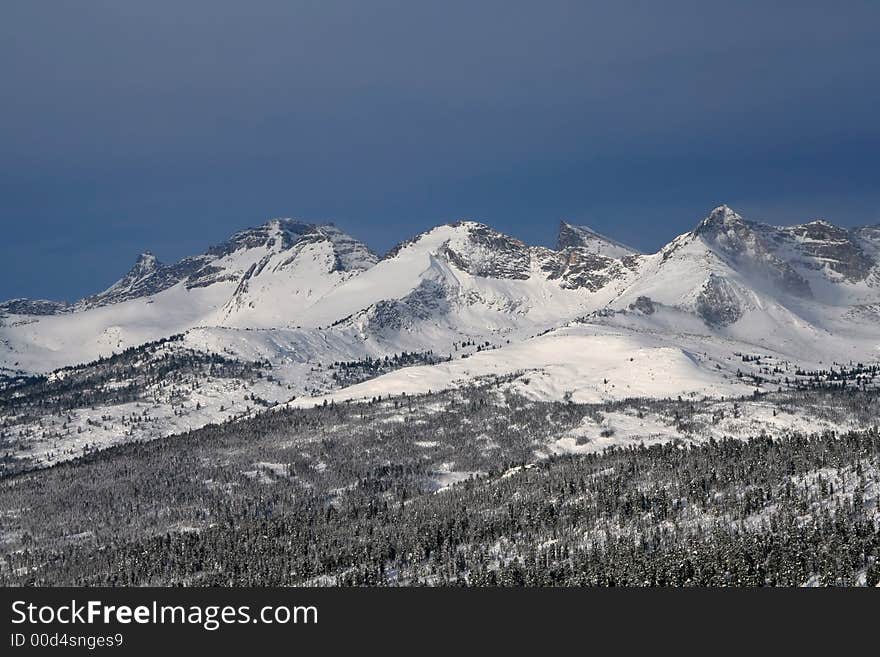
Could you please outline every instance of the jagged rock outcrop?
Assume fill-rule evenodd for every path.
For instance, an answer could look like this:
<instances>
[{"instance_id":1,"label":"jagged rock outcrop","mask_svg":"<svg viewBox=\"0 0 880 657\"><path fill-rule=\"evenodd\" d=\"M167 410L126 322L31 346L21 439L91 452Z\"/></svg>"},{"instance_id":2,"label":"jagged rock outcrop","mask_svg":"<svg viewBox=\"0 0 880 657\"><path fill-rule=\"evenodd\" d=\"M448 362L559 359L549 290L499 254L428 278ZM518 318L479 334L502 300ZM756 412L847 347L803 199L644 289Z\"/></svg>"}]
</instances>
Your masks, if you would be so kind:
<instances>
[{"instance_id":1,"label":"jagged rock outcrop","mask_svg":"<svg viewBox=\"0 0 880 657\"><path fill-rule=\"evenodd\" d=\"M715 274L711 274L702 287L696 299L696 313L711 327L722 327L732 324L740 319L743 314L743 308L734 286L727 280Z\"/></svg>"},{"instance_id":2,"label":"jagged rock outcrop","mask_svg":"<svg viewBox=\"0 0 880 657\"><path fill-rule=\"evenodd\" d=\"M75 304L78 310L103 306L138 298L147 297L161 292L192 276L203 266L204 256L187 258L171 265L162 264L150 251L141 254L127 274L105 291L86 298Z\"/></svg>"},{"instance_id":3,"label":"jagged rock outcrop","mask_svg":"<svg viewBox=\"0 0 880 657\"><path fill-rule=\"evenodd\" d=\"M452 227L461 228L466 236L462 239L448 241L440 251L440 255L461 270L475 276L503 279L527 279L530 274L531 257L529 247L521 241L498 232L482 224L474 222L458 222Z\"/></svg>"},{"instance_id":4,"label":"jagged rock outcrop","mask_svg":"<svg viewBox=\"0 0 880 657\"><path fill-rule=\"evenodd\" d=\"M822 220L817 220L807 224L779 229L781 233L795 242L789 245L791 249L801 255L795 264L813 270L821 270L825 268L852 282L857 282L865 279L876 265L875 261L866 254L856 234Z\"/></svg>"},{"instance_id":5,"label":"jagged rock outcrop","mask_svg":"<svg viewBox=\"0 0 880 657\"><path fill-rule=\"evenodd\" d=\"M640 312L646 315L652 315L655 311L654 303L650 297L646 296L640 296L628 306L630 310Z\"/></svg>"},{"instance_id":6,"label":"jagged rock outcrop","mask_svg":"<svg viewBox=\"0 0 880 657\"><path fill-rule=\"evenodd\" d=\"M36 299L16 298L0 303L0 314L8 314L31 315L39 316L52 315L65 311L69 308L69 304L63 302L48 300Z\"/></svg>"},{"instance_id":7,"label":"jagged rock outcrop","mask_svg":"<svg viewBox=\"0 0 880 657\"><path fill-rule=\"evenodd\" d=\"M389 331L399 331L409 328L422 321L442 319L450 310L450 304L447 290L440 282L432 280L426 280L421 282L419 286L404 298L379 302L367 313L368 317L365 329L368 333L380 334Z\"/></svg>"}]
</instances>

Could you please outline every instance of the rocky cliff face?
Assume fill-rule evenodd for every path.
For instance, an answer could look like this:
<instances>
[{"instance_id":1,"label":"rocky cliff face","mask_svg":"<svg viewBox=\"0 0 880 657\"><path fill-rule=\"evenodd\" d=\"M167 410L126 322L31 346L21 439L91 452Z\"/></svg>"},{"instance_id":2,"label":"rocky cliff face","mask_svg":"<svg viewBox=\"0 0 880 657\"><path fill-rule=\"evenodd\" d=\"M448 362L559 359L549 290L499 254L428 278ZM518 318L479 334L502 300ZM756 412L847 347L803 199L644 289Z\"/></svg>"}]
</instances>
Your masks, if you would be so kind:
<instances>
[{"instance_id":1,"label":"rocky cliff face","mask_svg":"<svg viewBox=\"0 0 880 657\"><path fill-rule=\"evenodd\" d=\"M839 277L850 282L864 281L878 263L867 253L858 231L850 231L821 220L817 220L803 225L778 229L781 238L777 243L777 250L794 254L793 264L810 270L825 272L833 278Z\"/></svg>"},{"instance_id":2,"label":"rocky cliff face","mask_svg":"<svg viewBox=\"0 0 880 657\"><path fill-rule=\"evenodd\" d=\"M527 279L530 275L531 256L529 247L521 241L498 232L482 224L474 222L460 222L452 226L461 229L462 236L458 239L449 240L438 253L460 270L475 276L503 279Z\"/></svg>"}]
</instances>

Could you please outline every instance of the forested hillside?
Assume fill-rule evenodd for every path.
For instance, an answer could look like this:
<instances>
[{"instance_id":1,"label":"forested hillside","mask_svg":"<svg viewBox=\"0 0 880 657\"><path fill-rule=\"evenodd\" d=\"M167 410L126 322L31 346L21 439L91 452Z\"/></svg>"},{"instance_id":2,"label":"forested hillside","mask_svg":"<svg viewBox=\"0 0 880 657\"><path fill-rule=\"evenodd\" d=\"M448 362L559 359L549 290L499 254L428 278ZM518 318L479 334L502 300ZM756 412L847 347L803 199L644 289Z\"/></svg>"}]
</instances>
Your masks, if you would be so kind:
<instances>
[{"instance_id":1,"label":"forested hillside","mask_svg":"<svg viewBox=\"0 0 880 657\"><path fill-rule=\"evenodd\" d=\"M159 440L120 446L38 472L8 476L0 481L3 561L0 582L17 585L304 585L734 585L875 584L880 554L880 442L876 391L828 390L770 396L755 403L774 407L774 414L808 406L859 419L863 430L807 436L792 431L739 438L707 438L695 421L703 404L690 400L636 400L605 405L535 402L503 392L492 385L455 392L274 412ZM603 449L603 436L585 437L576 428L602 422L616 414L667 417L678 436L628 442L628 446ZM554 448L563 436L573 437L566 452ZM741 410L753 401L732 401Z\"/></svg>"}]
</instances>

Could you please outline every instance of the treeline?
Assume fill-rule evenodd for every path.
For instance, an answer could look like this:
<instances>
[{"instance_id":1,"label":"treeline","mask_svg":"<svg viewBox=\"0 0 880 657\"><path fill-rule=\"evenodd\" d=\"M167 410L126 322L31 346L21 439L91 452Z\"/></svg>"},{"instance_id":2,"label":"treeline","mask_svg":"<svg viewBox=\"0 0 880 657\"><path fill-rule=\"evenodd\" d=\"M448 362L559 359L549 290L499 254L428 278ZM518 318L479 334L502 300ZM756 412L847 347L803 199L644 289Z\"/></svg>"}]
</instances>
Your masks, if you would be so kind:
<instances>
[{"instance_id":1,"label":"treeline","mask_svg":"<svg viewBox=\"0 0 880 657\"><path fill-rule=\"evenodd\" d=\"M334 362L328 368L335 386L342 388L362 382L401 368L418 365L431 365L451 360L451 356L439 356L432 351L420 352L410 352L404 351L399 354L375 358L369 357L359 360Z\"/></svg>"},{"instance_id":2,"label":"treeline","mask_svg":"<svg viewBox=\"0 0 880 657\"><path fill-rule=\"evenodd\" d=\"M798 378L793 383L798 389L843 388L849 386L865 388L874 386L880 379L880 366L875 364L865 365L860 363L847 366L841 365L837 368L808 371L798 369L795 373ZM792 383L786 377L785 384Z\"/></svg>"}]
</instances>

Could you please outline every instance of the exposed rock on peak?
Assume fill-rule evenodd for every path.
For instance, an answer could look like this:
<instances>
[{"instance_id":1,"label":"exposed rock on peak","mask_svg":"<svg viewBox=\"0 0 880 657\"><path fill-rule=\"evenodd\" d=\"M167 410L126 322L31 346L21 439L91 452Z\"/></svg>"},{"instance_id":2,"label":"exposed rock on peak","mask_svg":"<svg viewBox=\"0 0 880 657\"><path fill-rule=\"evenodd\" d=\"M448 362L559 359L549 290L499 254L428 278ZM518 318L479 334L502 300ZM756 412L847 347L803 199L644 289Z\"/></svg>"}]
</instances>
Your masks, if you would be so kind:
<instances>
[{"instance_id":1,"label":"exposed rock on peak","mask_svg":"<svg viewBox=\"0 0 880 657\"><path fill-rule=\"evenodd\" d=\"M781 232L794 241L794 250L800 253L801 257L796 264L810 270L826 270L833 272L832 276L838 276L853 282L864 280L878 263L866 253L856 236L858 232L852 232L823 220L816 220L803 225L780 229Z\"/></svg>"},{"instance_id":2,"label":"exposed rock on peak","mask_svg":"<svg viewBox=\"0 0 880 657\"><path fill-rule=\"evenodd\" d=\"M696 235L702 235L728 231L732 230L736 232L741 232L748 229L749 223L742 216L727 205L720 205L712 210L697 226L693 232Z\"/></svg>"},{"instance_id":3,"label":"exposed rock on peak","mask_svg":"<svg viewBox=\"0 0 880 657\"><path fill-rule=\"evenodd\" d=\"M557 242L557 250L561 251L566 249L575 248L584 249L591 253L607 257L616 258L637 254L637 250L616 241L601 234L586 226L577 226L561 220Z\"/></svg>"},{"instance_id":4,"label":"exposed rock on peak","mask_svg":"<svg viewBox=\"0 0 880 657\"><path fill-rule=\"evenodd\" d=\"M85 309L157 294L179 283L184 283L188 290L203 288L219 283L238 283L256 276L272 255L281 258L275 269L282 269L291 263L305 245L325 242L329 244L332 255L330 271L353 272L365 270L376 263L377 257L368 247L332 225L315 225L292 219L272 219L260 226L238 231L227 240L208 249L204 254L188 257L170 265L162 264L149 250L140 255L131 270L121 279L105 291L82 300L76 305L76 309Z\"/></svg>"},{"instance_id":5,"label":"exposed rock on peak","mask_svg":"<svg viewBox=\"0 0 880 657\"><path fill-rule=\"evenodd\" d=\"M237 251L246 249L263 248L279 250L289 248L301 236L314 230L315 226L293 219L273 219L259 226L246 229L233 234L229 239L208 249L207 254L218 257L227 256Z\"/></svg>"},{"instance_id":6,"label":"exposed rock on peak","mask_svg":"<svg viewBox=\"0 0 880 657\"><path fill-rule=\"evenodd\" d=\"M389 260L397 257L403 252L410 249L423 250L443 259L458 269L474 276L505 279L526 279L530 277L531 261L531 247L520 240L499 232L484 224L473 221L465 220L446 224L422 233L414 238L400 243L389 251L382 260Z\"/></svg>"},{"instance_id":7,"label":"exposed rock on peak","mask_svg":"<svg viewBox=\"0 0 880 657\"><path fill-rule=\"evenodd\" d=\"M467 234L463 239L455 237L449 239L439 253L459 269L475 276L490 278L515 279L525 279L529 277L531 260L530 249L524 242L496 231L483 224L472 222L461 222L452 226L464 228Z\"/></svg>"},{"instance_id":8,"label":"exposed rock on peak","mask_svg":"<svg viewBox=\"0 0 880 657\"><path fill-rule=\"evenodd\" d=\"M156 256L151 251L146 251L139 255L131 272L136 272L141 275L147 275L157 270L160 264Z\"/></svg>"},{"instance_id":9,"label":"exposed rock on peak","mask_svg":"<svg viewBox=\"0 0 880 657\"><path fill-rule=\"evenodd\" d=\"M139 255L131 269L124 276L105 291L86 298L76 304L77 309L81 309L115 303L158 293L176 284L180 280L172 267L168 267L159 262L155 255L147 251Z\"/></svg>"},{"instance_id":10,"label":"exposed rock on peak","mask_svg":"<svg viewBox=\"0 0 880 657\"><path fill-rule=\"evenodd\" d=\"M84 352L80 344L95 344L87 354L95 355L175 332L204 328L312 331L304 340L310 345L335 339L348 350L353 336L374 348L372 339L403 347L431 348L430 340L475 335L514 335L541 331L584 313L626 311L624 321L710 332L723 327L726 336L764 332L763 320L807 326L818 318L839 316L849 307L873 308L880 300L880 227L845 230L822 219L792 227L774 227L747 220L728 206L714 208L692 231L682 234L656 254L643 255L587 227L560 222L557 249L530 245L473 220L440 225L393 249L381 262L366 246L334 226L310 224L291 219L275 219L237 233L203 253L168 265L149 252L141 254L130 271L109 289L75 304L17 300L0 304L5 339L12 345L27 343L33 353ZM61 313L86 316L69 320L80 332L67 329L65 323L32 316ZM270 348L276 336L267 332L255 352ZM125 301L125 308L79 313Z\"/></svg>"},{"instance_id":11,"label":"exposed rock on peak","mask_svg":"<svg viewBox=\"0 0 880 657\"><path fill-rule=\"evenodd\" d=\"M742 216L726 205L721 205L713 210L697 227L691 234L695 238L701 240L718 256L735 268L745 268L769 281L779 289L787 293L802 297L810 297L812 293L808 282L795 269L787 259L777 254L778 246L778 235L776 229L765 225L745 220Z\"/></svg>"}]
</instances>

